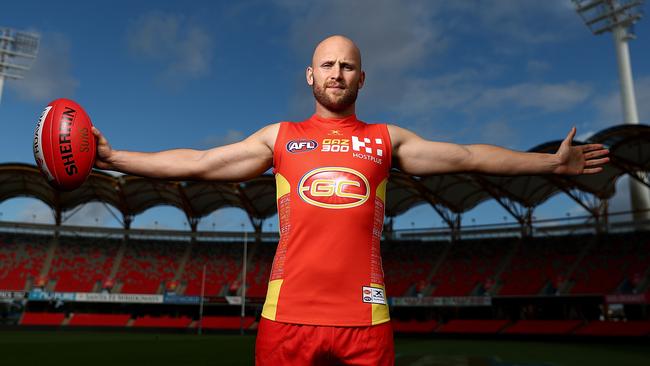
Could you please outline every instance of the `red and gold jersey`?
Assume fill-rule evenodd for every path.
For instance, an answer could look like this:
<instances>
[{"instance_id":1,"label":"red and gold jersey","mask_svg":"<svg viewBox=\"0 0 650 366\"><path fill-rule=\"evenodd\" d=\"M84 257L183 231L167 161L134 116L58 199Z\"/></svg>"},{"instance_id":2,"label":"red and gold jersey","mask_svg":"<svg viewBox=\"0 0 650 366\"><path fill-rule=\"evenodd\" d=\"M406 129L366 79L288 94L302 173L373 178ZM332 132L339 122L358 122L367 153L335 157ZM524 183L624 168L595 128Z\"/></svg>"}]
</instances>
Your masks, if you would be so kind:
<instances>
[{"instance_id":1,"label":"red and gold jersey","mask_svg":"<svg viewBox=\"0 0 650 366\"><path fill-rule=\"evenodd\" d=\"M267 319L289 323L338 326L366 326L387 322L389 317L380 251L380 242L383 226L385 193L391 162L391 144L386 124L365 124L352 116L342 119L325 119L315 115L301 123L281 122L274 150L274 171L276 180L280 238L271 271L267 295L262 314Z\"/></svg>"}]
</instances>

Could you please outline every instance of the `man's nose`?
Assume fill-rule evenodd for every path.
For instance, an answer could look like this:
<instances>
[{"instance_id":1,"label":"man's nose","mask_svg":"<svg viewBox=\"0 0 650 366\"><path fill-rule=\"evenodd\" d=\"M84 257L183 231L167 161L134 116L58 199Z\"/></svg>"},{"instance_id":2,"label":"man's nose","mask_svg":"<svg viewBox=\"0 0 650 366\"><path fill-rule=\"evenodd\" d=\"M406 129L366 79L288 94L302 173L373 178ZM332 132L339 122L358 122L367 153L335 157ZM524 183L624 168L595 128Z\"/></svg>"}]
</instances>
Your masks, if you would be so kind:
<instances>
[{"instance_id":1,"label":"man's nose","mask_svg":"<svg viewBox=\"0 0 650 366\"><path fill-rule=\"evenodd\" d=\"M337 80L341 80L342 78L342 69L340 65L336 64L331 68L331 72L329 76L331 78L329 79Z\"/></svg>"}]
</instances>

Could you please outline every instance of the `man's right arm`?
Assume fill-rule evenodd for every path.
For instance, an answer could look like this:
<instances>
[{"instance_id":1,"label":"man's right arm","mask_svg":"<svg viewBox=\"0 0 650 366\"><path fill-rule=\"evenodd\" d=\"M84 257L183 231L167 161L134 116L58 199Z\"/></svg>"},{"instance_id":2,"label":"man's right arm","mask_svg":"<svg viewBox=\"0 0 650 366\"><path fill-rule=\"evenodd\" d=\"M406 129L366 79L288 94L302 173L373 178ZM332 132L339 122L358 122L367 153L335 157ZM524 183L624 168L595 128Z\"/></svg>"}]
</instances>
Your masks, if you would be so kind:
<instances>
[{"instance_id":1,"label":"man's right arm","mask_svg":"<svg viewBox=\"0 0 650 366\"><path fill-rule=\"evenodd\" d=\"M182 180L244 181L260 175L270 168L273 162L273 149L280 124L272 124L261 129L244 140L233 144L213 148L208 150L176 149L150 153L116 150L112 149L105 137L94 127L93 132L97 138L97 145L96 168L113 170L129 174L159 179Z\"/></svg>"}]
</instances>

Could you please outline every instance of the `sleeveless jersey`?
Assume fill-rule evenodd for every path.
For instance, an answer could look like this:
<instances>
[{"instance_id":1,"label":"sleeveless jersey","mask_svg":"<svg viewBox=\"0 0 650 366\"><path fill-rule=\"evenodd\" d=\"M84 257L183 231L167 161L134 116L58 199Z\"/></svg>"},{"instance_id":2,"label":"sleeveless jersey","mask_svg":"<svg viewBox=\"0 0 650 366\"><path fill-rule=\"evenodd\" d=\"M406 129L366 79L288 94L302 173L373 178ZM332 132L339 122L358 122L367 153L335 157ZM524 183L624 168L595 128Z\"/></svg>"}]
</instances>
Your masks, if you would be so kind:
<instances>
[{"instance_id":1,"label":"sleeveless jersey","mask_svg":"<svg viewBox=\"0 0 650 366\"><path fill-rule=\"evenodd\" d=\"M391 162L391 143L386 124L365 124L352 116L342 119L325 119L316 115L300 123L281 122L274 149L274 171L276 182L280 238L271 270L267 294L262 316L271 320L287 323L338 326L368 326L389 321L389 317L380 250L380 241L383 228L385 193Z\"/></svg>"}]
</instances>

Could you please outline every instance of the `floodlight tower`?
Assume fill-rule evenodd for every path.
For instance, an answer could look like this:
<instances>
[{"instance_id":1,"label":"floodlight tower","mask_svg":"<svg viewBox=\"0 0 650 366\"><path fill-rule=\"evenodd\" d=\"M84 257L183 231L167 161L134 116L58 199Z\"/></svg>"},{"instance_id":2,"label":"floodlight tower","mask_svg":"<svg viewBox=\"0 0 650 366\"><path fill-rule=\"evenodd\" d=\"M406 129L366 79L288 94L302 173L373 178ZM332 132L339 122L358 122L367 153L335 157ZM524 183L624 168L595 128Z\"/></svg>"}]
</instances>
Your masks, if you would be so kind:
<instances>
[{"instance_id":1,"label":"floodlight tower","mask_svg":"<svg viewBox=\"0 0 650 366\"><path fill-rule=\"evenodd\" d=\"M0 28L0 102L5 79L22 79L25 73L30 69L33 62L36 58L38 51L40 37L36 34L17 31L7 28Z\"/></svg>"},{"instance_id":2,"label":"floodlight tower","mask_svg":"<svg viewBox=\"0 0 650 366\"><path fill-rule=\"evenodd\" d=\"M638 115L629 54L628 41L635 38L634 32L628 31L642 16L641 6L644 0L572 0L575 5L577 11L594 35L598 35L608 32L612 32L616 48L624 123L631 124L640 124ZM634 213L634 221L650 220L650 198L647 187L634 179L630 179L631 202Z\"/></svg>"}]
</instances>

